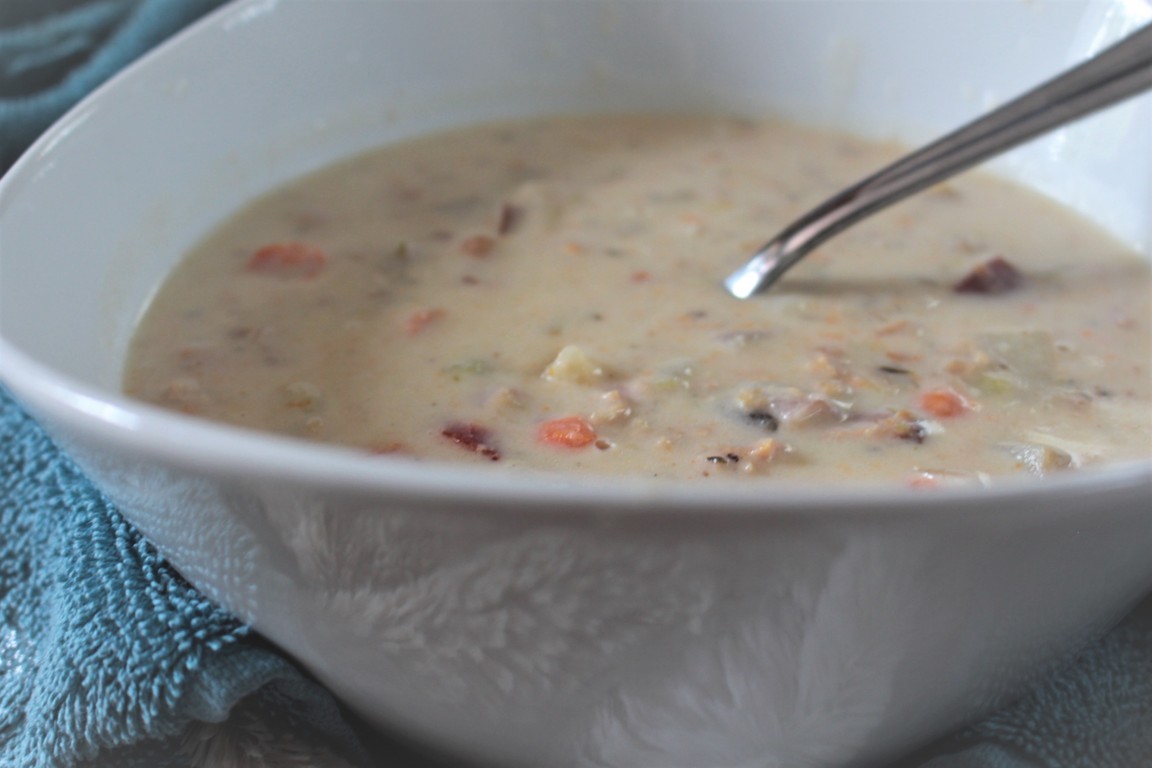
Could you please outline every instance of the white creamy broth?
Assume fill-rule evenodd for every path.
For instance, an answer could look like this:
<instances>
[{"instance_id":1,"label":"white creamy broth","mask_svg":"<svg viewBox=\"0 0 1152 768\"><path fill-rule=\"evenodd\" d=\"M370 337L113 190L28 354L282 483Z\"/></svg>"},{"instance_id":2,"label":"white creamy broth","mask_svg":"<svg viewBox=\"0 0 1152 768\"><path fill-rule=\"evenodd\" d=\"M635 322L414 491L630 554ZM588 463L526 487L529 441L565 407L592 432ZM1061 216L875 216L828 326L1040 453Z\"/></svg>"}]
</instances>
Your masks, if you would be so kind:
<instances>
[{"instance_id":1,"label":"white creamy broth","mask_svg":"<svg viewBox=\"0 0 1152 768\"><path fill-rule=\"evenodd\" d=\"M743 302L725 295L720 280L773 232L837 189L891 160L898 148L779 122L707 117L611 115L553 118L470 127L382 148L296 181L252 203L195 247L161 289L136 334L124 378L127 393L189 414L385 454L507 467L676 478L761 478L807 482L983 483L998 475L1055 473L1152 453L1149 265L1091 225L1033 192L975 173L917 196L829 241L765 295Z\"/></svg>"}]
</instances>

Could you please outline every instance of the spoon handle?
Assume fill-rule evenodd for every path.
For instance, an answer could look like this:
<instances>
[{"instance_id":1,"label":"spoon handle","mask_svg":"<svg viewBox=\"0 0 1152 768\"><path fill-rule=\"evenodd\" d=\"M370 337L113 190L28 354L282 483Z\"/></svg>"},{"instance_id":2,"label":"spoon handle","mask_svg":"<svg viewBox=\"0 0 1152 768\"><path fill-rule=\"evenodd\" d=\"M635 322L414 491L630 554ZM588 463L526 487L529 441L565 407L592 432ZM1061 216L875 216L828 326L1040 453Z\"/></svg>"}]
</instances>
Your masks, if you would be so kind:
<instances>
[{"instance_id":1,"label":"spoon handle","mask_svg":"<svg viewBox=\"0 0 1152 768\"><path fill-rule=\"evenodd\" d=\"M737 298L746 298L771 286L781 275L816 246L866 216L1056 127L1152 88L1152 25L1148 25L1083 63L959 129L910 154L839 193L794 222L756 252L748 262L724 281L729 292Z\"/></svg>"}]
</instances>

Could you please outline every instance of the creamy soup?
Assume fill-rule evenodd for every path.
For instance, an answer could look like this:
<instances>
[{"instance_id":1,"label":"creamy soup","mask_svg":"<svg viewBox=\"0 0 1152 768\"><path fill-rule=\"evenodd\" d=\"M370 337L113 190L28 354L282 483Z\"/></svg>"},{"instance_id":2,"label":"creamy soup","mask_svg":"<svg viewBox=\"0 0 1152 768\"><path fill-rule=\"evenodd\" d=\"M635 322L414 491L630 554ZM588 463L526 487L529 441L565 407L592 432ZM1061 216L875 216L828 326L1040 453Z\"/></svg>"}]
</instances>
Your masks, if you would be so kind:
<instances>
[{"instance_id":1,"label":"creamy soup","mask_svg":"<svg viewBox=\"0 0 1152 768\"><path fill-rule=\"evenodd\" d=\"M921 194L829 241L766 294L741 302L724 293L721 279L778 229L834 191L891 160L899 149L782 123L723 118L616 115L555 118L472 127L388 146L301 179L251 204L194 248L159 292L133 342L125 379L127 393L186 413L381 454L507 467L676 478L755 478L807 482L983 483L997 475L1057 473L1152 452L1149 264L1067 210L1019 187L975 173Z\"/></svg>"}]
</instances>

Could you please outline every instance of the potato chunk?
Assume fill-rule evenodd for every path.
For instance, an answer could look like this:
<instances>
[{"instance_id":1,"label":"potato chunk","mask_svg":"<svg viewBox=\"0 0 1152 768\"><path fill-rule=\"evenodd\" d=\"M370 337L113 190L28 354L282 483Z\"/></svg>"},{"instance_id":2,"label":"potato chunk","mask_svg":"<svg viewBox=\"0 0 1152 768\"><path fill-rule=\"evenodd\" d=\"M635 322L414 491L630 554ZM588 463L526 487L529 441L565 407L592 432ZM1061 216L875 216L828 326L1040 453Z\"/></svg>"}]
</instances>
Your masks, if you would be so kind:
<instances>
[{"instance_id":1,"label":"potato chunk","mask_svg":"<svg viewBox=\"0 0 1152 768\"><path fill-rule=\"evenodd\" d=\"M584 385L594 384L603 380L606 376L605 369L582 348L575 345L569 345L562 348L555 358L543 371L542 378L549 381L560 381Z\"/></svg>"}]
</instances>

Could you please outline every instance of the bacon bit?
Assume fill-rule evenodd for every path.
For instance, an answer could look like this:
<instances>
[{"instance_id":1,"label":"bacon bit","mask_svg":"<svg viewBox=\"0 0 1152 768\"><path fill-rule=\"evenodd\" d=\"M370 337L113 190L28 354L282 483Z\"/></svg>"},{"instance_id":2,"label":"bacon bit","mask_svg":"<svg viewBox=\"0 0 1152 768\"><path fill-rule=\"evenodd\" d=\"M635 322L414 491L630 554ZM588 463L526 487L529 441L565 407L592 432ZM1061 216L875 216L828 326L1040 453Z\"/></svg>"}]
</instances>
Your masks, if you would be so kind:
<instances>
[{"instance_id":1,"label":"bacon bit","mask_svg":"<svg viewBox=\"0 0 1152 768\"><path fill-rule=\"evenodd\" d=\"M539 425L537 434L539 441L551 445L561 446L573 448L581 448L596 442L597 436L593 427L583 419L577 416L569 416L548 421Z\"/></svg>"},{"instance_id":2,"label":"bacon bit","mask_svg":"<svg viewBox=\"0 0 1152 768\"><path fill-rule=\"evenodd\" d=\"M491 253L495 246L495 239L487 235L473 235L463 240L460 246L462 251L466 254L473 257L480 258L486 257Z\"/></svg>"},{"instance_id":3,"label":"bacon bit","mask_svg":"<svg viewBox=\"0 0 1152 768\"><path fill-rule=\"evenodd\" d=\"M491 436L489 430L476 424L454 423L448 425L442 430L441 434L462 447L486 457L493 461L500 460L500 452L490 441Z\"/></svg>"},{"instance_id":4,"label":"bacon bit","mask_svg":"<svg viewBox=\"0 0 1152 768\"><path fill-rule=\"evenodd\" d=\"M564 244L564 251L571 255L580 255L586 253L587 250L585 246L577 242L571 241Z\"/></svg>"},{"instance_id":5,"label":"bacon bit","mask_svg":"<svg viewBox=\"0 0 1152 768\"><path fill-rule=\"evenodd\" d=\"M960 293L971 293L995 295L1011 291L1020 287L1023 281L1021 273L1009 262L1001 256L997 255L973 268L968 274L953 286L953 291Z\"/></svg>"},{"instance_id":6,"label":"bacon bit","mask_svg":"<svg viewBox=\"0 0 1152 768\"><path fill-rule=\"evenodd\" d=\"M408 335L413 336L421 334L431 325L437 322L447 315L446 310L439 308L427 308L414 311L405 318L404 327Z\"/></svg>"},{"instance_id":7,"label":"bacon bit","mask_svg":"<svg viewBox=\"0 0 1152 768\"><path fill-rule=\"evenodd\" d=\"M297 241L266 244L252 253L245 267L250 271L292 277L313 278L323 270L328 260L328 254L318 247Z\"/></svg>"},{"instance_id":8,"label":"bacon bit","mask_svg":"<svg viewBox=\"0 0 1152 768\"><path fill-rule=\"evenodd\" d=\"M950 418L959 416L971 410L969 404L958 394L949 390L933 390L922 393L919 399L921 408L937 418Z\"/></svg>"},{"instance_id":9,"label":"bacon bit","mask_svg":"<svg viewBox=\"0 0 1152 768\"><path fill-rule=\"evenodd\" d=\"M637 284L645 283L650 281L652 277L651 272L644 270L639 270L631 273L629 277L630 281Z\"/></svg>"},{"instance_id":10,"label":"bacon bit","mask_svg":"<svg viewBox=\"0 0 1152 768\"><path fill-rule=\"evenodd\" d=\"M524 212L523 208L509 203L504 203L501 209L498 221L497 232L498 236L505 236L513 232L522 221Z\"/></svg>"}]
</instances>

